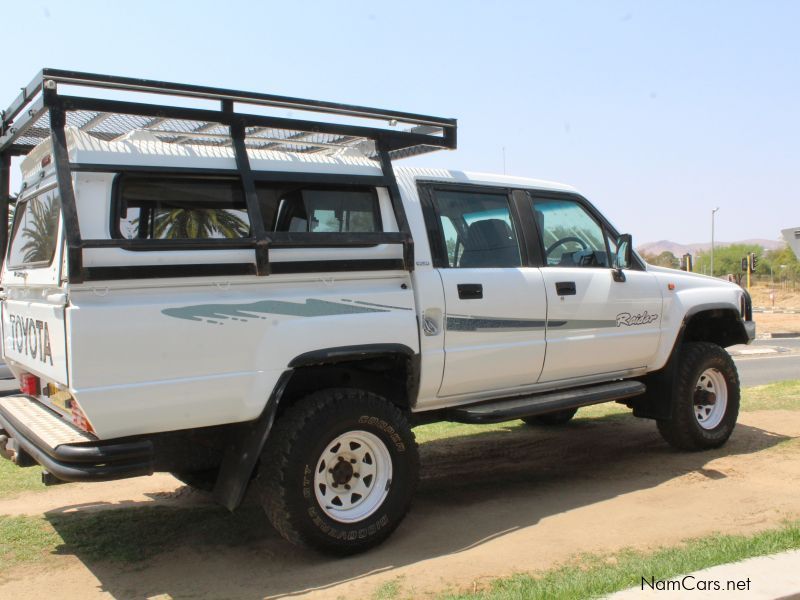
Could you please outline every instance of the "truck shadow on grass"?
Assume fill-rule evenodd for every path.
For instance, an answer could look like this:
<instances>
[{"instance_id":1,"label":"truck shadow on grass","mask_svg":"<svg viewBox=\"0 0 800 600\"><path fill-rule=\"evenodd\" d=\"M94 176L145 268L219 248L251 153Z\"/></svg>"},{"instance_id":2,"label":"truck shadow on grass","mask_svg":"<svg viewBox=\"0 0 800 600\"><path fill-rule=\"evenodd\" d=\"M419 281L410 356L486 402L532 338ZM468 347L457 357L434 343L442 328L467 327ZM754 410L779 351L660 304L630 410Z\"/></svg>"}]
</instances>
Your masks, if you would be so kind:
<instances>
[{"instance_id":1,"label":"truck shadow on grass","mask_svg":"<svg viewBox=\"0 0 800 600\"><path fill-rule=\"evenodd\" d=\"M369 553L344 559L335 559L293 547L277 535L266 520L259 506L253 500L233 514L215 506L163 507L134 504L126 508L89 512L67 507L45 515L64 541L57 553L77 556L99 581L102 589L116 597L143 597L167 594L171 597L215 597L257 598L294 595L313 590L319 590L435 557L461 552L512 531L533 526L547 517L659 485L690 472L712 481L726 478L725 473L705 467L711 460L760 452L792 438L739 424L730 443L721 449L700 453L680 453L670 449L659 437L653 423L628 417L599 419L578 419L564 427L550 430L521 427L427 442L421 446L422 479L411 513L387 543Z\"/></svg>"}]
</instances>

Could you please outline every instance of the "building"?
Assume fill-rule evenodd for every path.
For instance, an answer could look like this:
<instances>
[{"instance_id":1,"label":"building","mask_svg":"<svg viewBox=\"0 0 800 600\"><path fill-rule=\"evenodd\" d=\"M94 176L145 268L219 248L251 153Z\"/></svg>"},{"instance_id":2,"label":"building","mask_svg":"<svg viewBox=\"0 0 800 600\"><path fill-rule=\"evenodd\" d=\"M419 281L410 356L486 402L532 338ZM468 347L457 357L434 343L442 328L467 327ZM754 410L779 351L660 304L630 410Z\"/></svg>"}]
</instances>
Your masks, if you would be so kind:
<instances>
[{"instance_id":1,"label":"building","mask_svg":"<svg viewBox=\"0 0 800 600\"><path fill-rule=\"evenodd\" d=\"M795 227L782 230L782 236L794 253L800 260L800 227Z\"/></svg>"}]
</instances>

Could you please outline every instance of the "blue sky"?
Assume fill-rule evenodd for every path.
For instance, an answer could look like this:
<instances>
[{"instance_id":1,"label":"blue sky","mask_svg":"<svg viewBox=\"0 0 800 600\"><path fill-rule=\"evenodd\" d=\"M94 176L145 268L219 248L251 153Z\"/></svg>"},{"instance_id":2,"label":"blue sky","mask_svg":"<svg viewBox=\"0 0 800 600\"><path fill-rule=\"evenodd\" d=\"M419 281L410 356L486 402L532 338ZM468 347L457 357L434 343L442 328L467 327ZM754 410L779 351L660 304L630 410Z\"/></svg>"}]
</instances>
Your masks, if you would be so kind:
<instances>
[{"instance_id":1,"label":"blue sky","mask_svg":"<svg viewBox=\"0 0 800 600\"><path fill-rule=\"evenodd\" d=\"M5 58L0 79L0 103L5 107L37 70L45 66L221 86L397 109L459 118L459 150L420 158L408 163L502 173L504 147L507 173L573 183L621 229L632 233L638 243L663 239L689 243L710 239L710 210L717 206L717 239L778 238L780 229L800 223L800 1L511 2L237 2L149 2L12 2L2 1Z\"/></svg>"}]
</instances>

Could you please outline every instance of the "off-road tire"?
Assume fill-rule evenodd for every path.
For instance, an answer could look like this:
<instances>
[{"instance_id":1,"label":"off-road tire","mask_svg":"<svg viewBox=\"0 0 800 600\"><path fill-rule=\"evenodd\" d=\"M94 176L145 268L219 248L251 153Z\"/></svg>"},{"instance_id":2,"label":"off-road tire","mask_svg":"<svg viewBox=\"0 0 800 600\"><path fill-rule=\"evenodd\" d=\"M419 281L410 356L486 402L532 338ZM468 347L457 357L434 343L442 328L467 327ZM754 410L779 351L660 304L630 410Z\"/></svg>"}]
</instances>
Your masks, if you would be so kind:
<instances>
[{"instance_id":1,"label":"off-road tire","mask_svg":"<svg viewBox=\"0 0 800 600\"><path fill-rule=\"evenodd\" d=\"M696 451L720 447L726 442L734 430L738 416L740 401L740 384L737 369L730 355L722 348L716 344L704 342L683 343L680 348L674 389L672 418L667 420L658 420L657 424L660 434L669 444L678 449L690 451ZM694 394L699 378L708 369L716 369L723 376L727 390L727 405L721 422L711 430L703 428L695 415Z\"/></svg>"},{"instance_id":2,"label":"off-road tire","mask_svg":"<svg viewBox=\"0 0 800 600\"><path fill-rule=\"evenodd\" d=\"M371 392L349 388L321 390L300 400L279 417L262 454L257 481L264 509L271 523L284 538L297 545L309 547L331 554L348 555L364 551L381 543L393 532L408 511L419 478L419 461L417 444L406 417L402 411L385 399ZM363 431L376 436L385 447L391 459L392 473L387 496L373 513L358 521L344 523L327 515L316 496L314 478L318 462L330 443L349 431Z\"/></svg>"},{"instance_id":3,"label":"off-road tire","mask_svg":"<svg viewBox=\"0 0 800 600\"><path fill-rule=\"evenodd\" d=\"M527 425L534 426L559 426L567 423L576 415L578 408L566 409L551 413L528 417L523 417L522 419Z\"/></svg>"}]
</instances>

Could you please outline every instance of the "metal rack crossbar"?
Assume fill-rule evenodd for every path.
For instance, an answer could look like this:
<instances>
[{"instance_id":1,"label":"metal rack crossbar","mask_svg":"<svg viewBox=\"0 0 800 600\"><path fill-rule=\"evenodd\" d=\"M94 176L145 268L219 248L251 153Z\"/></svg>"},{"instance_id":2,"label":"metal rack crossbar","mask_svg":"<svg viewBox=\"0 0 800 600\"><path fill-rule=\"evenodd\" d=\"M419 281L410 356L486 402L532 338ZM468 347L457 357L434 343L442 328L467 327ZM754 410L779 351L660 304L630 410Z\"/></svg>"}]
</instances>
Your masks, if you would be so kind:
<instances>
[{"instance_id":1,"label":"metal rack crossbar","mask_svg":"<svg viewBox=\"0 0 800 600\"><path fill-rule=\"evenodd\" d=\"M378 244L403 244L403 267L413 270L413 242L392 166L392 160L456 146L457 120L375 108L210 87L52 69L43 69L0 116L0 220L7 220L10 197L10 157L25 155L41 142L51 139L66 234L69 281L80 282L93 278L91 269L83 269L83 248L132 247L129 240L87 240L81 239L71 175L73 171L93 169L91 165L70 164L65 130L68 126L107 143L138 132L166 144L231 148L237 168L230 173L240 176L252 225L251 238L230 244L222 240L173 240L163 245L174 250L242 246L255 249L254 272L262 276L270 273L269 248L361 247ZM252 172L248 150L265 150L284 153L336 155L349 152L377 161L383 175L362 178L388 189L400 233L369 234L345 233L333 236L310 233L266 232L255 188L256 180L281 179L281 173ZM237 111L238 105L302 111L313 116L326 115L368 121L368 125L264 115ZM219 102L219 109L147 103L141 99L156 94L181 99ZM58 92L63 86L80 90L111 90L125 96L124 100L102 98L96 95L69 95ZM0 227L0 252L5 256L7 232ZM309 180L320 181L319 174L307 173ZM349 182L361 178L348 176Z\"/></svg>"}]
</instances>

